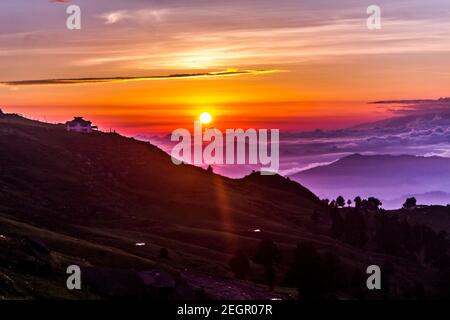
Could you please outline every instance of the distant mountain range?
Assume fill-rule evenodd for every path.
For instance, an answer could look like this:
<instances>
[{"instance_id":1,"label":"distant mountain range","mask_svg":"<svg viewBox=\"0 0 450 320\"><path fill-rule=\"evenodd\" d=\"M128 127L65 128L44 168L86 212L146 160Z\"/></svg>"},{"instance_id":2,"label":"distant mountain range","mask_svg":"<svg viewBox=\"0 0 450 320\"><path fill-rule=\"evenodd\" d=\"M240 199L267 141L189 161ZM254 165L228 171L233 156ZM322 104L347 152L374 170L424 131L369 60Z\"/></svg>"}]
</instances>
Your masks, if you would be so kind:
<instances>
[{"instance_id":1,"label":"distant mountain range","mask_svg":"<svg viewBox=\"0 0 450 320\"><path fill-rule=\"evenodd\" d=\"M450 158L436 157L425 157L406 155L369 155L353 154L328 165L317 167L292 175L291 178L301 183L320 196L333 199L339 195L352 199L356 196L366 197L374 196L384 200L386 208L399 208L407 196L415 195L419 203L426 204L445 204L450 203L449 193L450 189Z\"/></svg>"},{"instance_id":2,"label":"distant mountain range","mask_svg":"<svg viewBox=\"0 0 450 320\"><path fill-rule=\"evenodd\" d=\"M363 123L352 127L332 130L320 130L295 132L285 131L280 131L280 175L291 176L298 172L320 165L328 164L353 154L378 154L428 156L450 157L450 99L443 98L437 100L385 101L376 102L383 108L388 108L392 111L389 118L373 122ZM215 172L231 177L241 177L249 173L253 170L259 170L258 166L243 165L241 166L215 166ZM139 135L138 139L151 142L169 153L173 145L170 141L170 135L162 136L155 136ZM426 189L426 192L439 190L432 190Z\"/></svg>"}]
</instances>

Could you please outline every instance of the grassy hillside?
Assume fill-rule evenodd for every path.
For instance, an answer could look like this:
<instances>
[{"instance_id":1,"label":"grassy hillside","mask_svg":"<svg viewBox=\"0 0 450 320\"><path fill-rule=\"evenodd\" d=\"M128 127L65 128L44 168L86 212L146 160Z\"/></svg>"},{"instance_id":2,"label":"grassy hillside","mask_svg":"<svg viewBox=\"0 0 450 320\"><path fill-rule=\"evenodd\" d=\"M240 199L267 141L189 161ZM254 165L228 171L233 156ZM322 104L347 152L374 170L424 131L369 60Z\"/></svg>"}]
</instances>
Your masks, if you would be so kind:
<instances>
[{"instance_id":1,"label":"grassy hillside","mask_svg":"<svg viewBox=\"0 0 450 320\"><path fill-rule=\"evenodd\" d=\"M284 277L296 245L306 241L313 243L320 251L332 251L347 265L360 268L387 260L385 255L354 247L329 235L330 221L327 210L316 196L299 184L279 176L262 176L256 173L241 179L229 179L189 165L174 166L169 156L155 146L111 133L82 134L66 132L63 126L36 122L13 115L5 115L0 118L0 228L0 256L3 261L16 261L16 267L8 262L0 263L0 281L11 283L8 290L0 291L0 298L81 298L65 290L64 267L72 263L137 270L149 270L156 267L174 273L180 272L191 278L211 275L231 280L225 285L249 291L245 298L268 296L273 294L259 289L264 280L264 269L260 266L251 263L252 271L245 284L231 279L228 262L232 254L239 249L252 256L262 239L271 239L277 243L283 258L277 267L276 292L285 296L293 293ZM24 247L23 240L28 237L42 241L51 249L51 265L47 266L52 272L36 273L32 270L19 268L26 260L40 261L45 259ZM427 272L424 268L398 258L395 263L404 270L401 281L407 281ZM312 212L319 212L322 218L318 225L311 222ZM169 249L169 259L158 258L162 247ZM97 297L92 292L84 292L82 298ZM14 252L24 252L21 258L14 257ZM252 297L252 290L260 293Z\"/></svg>"}]
</instances>

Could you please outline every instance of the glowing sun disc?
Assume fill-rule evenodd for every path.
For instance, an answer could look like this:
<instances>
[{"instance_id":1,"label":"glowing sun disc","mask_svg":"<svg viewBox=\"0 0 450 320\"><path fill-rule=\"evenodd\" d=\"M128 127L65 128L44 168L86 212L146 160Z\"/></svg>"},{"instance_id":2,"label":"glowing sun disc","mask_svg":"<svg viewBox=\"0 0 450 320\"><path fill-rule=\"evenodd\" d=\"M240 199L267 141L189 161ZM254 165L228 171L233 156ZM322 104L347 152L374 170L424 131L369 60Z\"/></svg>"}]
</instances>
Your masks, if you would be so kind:
<instances>
[{"instance_id":1,"label":"glowing sun disc","mask_svg":"<svg viewBox=\"0 0 450 320\"><path fill-rule=\"evenodd\" d=\"M212 120L212 116L207 112L203 112L200 116L200 122L203 124L207 124L211 122Z\"/></svg>"}]
</instances>

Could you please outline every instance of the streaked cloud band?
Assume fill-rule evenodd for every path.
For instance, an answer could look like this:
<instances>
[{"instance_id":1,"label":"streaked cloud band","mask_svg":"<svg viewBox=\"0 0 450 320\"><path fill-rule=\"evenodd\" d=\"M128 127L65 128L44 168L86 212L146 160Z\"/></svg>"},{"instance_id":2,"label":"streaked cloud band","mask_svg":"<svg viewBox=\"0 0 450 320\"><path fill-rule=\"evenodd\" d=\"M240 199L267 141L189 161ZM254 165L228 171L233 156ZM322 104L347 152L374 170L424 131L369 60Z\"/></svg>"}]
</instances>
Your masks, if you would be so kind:
<instances>
[{"instance_id":1,"label":"streaked cloud band","mask_svg":"<svg viewBox=\"0 0 450 320\"><path fill-rule=\"evenodd\" d=\"M193 73L162 75L141 76L133 77L105 77L83 78L50 79L28 80L13 81L1 82L1 84L9 86L20 86L43 85L59 85L82 84L105 83L125 82L138 81L161 80L181 79L198 78L213 78L231 76L254 75L260 75L273 73L286 72L285 70L278 70L274 69L270 70L248 70L228 69L224 71L213 72Z\"/></svg>"}]
</instances>

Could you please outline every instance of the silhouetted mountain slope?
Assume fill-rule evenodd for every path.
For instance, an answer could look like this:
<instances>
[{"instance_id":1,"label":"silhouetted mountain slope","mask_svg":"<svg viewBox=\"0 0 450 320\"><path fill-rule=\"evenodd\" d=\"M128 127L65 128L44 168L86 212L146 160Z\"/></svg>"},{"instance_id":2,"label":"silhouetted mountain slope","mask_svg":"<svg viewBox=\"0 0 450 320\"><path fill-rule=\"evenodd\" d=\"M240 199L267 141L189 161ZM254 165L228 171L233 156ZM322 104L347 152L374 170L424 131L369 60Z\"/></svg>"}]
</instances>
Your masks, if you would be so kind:
<instances>
[{"instance_id":1,"label":"silhouetted mountain slope","mask_svg":"<svg viewBox=\"0 0 450 320\"><path fill-rule=\"evenodd\" d=\"M12 115L3 115L0 119L0 232L0 280L8 284L0 288L0 298L95 298L97 293L84 291L78 295L68 293L65 287L65 267L70 264L78 264L113 281L115 273L120 278L138 279L136 272L157 268L175 274L182 274L183 278L207 288L207 294L213 297L231 297L251 299L293 296L294 289L279 286L295 286L285 281L294 250L299 243L309 242L322 252L331 252L338 256L346 272L340 274L347 284L354 269L363 270L368 264L383 263L389 258L385 253L372 250L371 243L364 251L330 235L330 208L325 206L313 193L296 182L280 176L262 176L258 173L234 180L188 165L175 166L167 154L152 145L112 133L79 134L65 131L64 126L41 123ZM251 270L246 281L233 280L228 263L233 253L240 249L251 258L262 239L272 239L280 250L282 259L276 266L276 293L272 293L259 284L265 280L265 272L262 266L251 263ZM406 273L398 280L405 282L426 274L426 282L433 273L424 267L402 257L396 257L395 266ZM341 297L355 297L346 289L335 295ZM167 248L167 257L161 257L161 248ZM229 289L228 294L223 294L224 287Z\"/></svg>"},{"instance_id":2,"label":"silhouetted mountain slope","mask_svg":"<svg viewBox=\"0 0 450 320\"><path fill-rule=\"evenodd\" d=\"M47 217L51 216L60 219L75 220L88 213L91 220L104 219L105 224L114 219L127 218L131 224L136 219L159 219L186 218L199 224L217 220L222 203L228 208L232 218L247 220L254 210L238 198L243 197L268 204L272 201L270 194L283 193L285 202L295 204L302 203L305 208L312 207L319 201L313 194L299 185L280 177L258 177L251 176L238 180L234 180L208 173L203 169L187 165L176 166L171 161L170 157L159 149L149 144L115 134L96 133L84 135L65 131L63 127L56 125L50 126L24 119L22 123L15 118L13 123L2 119L1 126L0 147L2 151L0 155L1 180L3 203L10 203L10 210L16 209L38 217L40 211L45 211Z\"/></svg>"},{"instance_id":3,"label":"silhouetted mountain slope","mask_svg":"<svg viewBox=\"0 0 450 320\"><path fill-rule=\"evenodd\" d=\"M365 197L374 196L383 199L393 199L410 194L419 194L438 191L448 192L450 188L450 158L432 157L421 157L405 155L366 155L354 154L328 165L314 168L295 174L292 178L300 182L321 196L326 197L334 197L341 194L352 199L358 195ZM445 203L450 202L449 198Z\"/></svg>"},{"instance_id":4,"label":"silhouetted mountain slope","mask_svg":"<svg viewBox=\"0 0 450 320\"><path fill-rule=\"evenodd\" d=\"M261 176L256 174L237 180L226 178L189 165L175 166L168 155L155 146L111 133L80 134L66 131L63 125L52 125L29 120L16 115L3 115L0 121L0 216L21 226L12 230L9 223L0 224L0 234L8 236L24 236L23 226L32 226L55 234L84 239L93 244L111 248L112 252L125 251L150 262L155 261L161 247L168 247L172 257L170 264L181 271L188 267L196 270L227 274L228 257L239 246L254 247L263 236L282 240L287 233L294 238L300 233L293 228L295 221L308 221L311 213L319 203L319 199L299 184L278 176ZM95 264L120 266L126 268L139 268L133 260L117 258L118 263L92 255L86 250L74 250L75 256ZM55 249L71 256L71 246L64 240L56 240L53 236L47 239ZM296 243L288 238L285 245L291 247ZM135 246L137 242L147 243L144 247ZM259 234L252 231L259 228Z\"/></svg>"}]
</instances>

